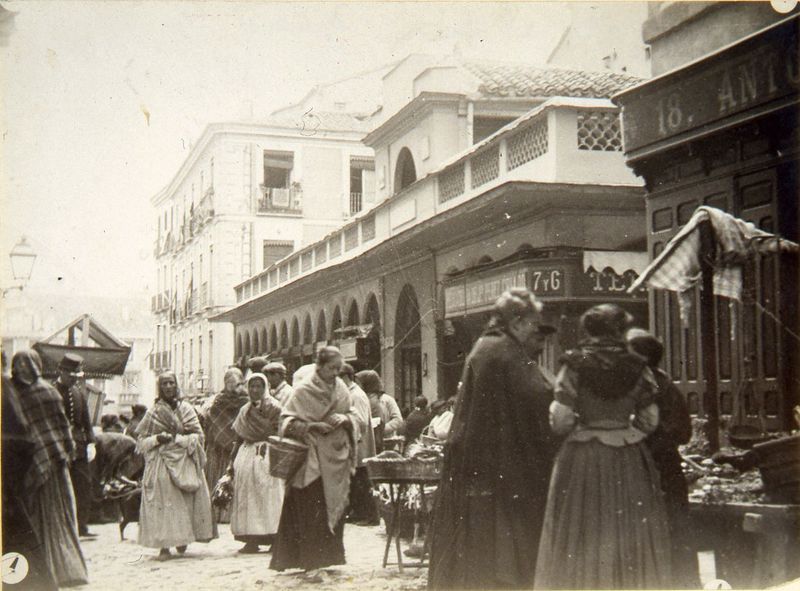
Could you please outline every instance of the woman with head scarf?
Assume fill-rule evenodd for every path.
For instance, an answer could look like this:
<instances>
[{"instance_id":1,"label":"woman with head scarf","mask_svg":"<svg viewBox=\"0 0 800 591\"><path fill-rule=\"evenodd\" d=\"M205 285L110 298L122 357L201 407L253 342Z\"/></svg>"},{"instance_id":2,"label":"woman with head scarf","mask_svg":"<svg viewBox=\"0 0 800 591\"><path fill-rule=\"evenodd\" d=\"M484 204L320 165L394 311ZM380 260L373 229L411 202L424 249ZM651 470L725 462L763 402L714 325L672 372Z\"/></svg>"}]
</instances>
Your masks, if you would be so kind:
<instances>
[{"instance_id":1,"label":"woman with head scarf","mask_svg":"<svg viewBox=\"0 0 800 591\"><path fill-rule=\"evenodd\" d=\"M257 553L260 545L271 545L278 528L284 495L284 481L270 475L269 469L268 438L278 432L281 407L277 401L269 395L267 378L262 373L252 373L247 380L248 402L241 409L233 424L233 428L238 438L233 454L231 471L234 489L231 510L231 530L236 540L244 542L245 546L238 551L242 553Z\"/></svg>"},{"instance_id":2,"label":"woman with head scarf","mask_svg":"<svg viewBox=\"0 0 800 591\"><path fill-rule=\"evenodd\" d=\"M160 549L159 559L164 560L170 556L169 547L175 547L179 553L185 552L187 545L194 541L207 542L216 537L216 527L211 514L210 498L203 472L206 459L203 447L203 434L198 417L192 405L180 399L175 373L167 371L158 376L158 394L154 405L146 414L137 428L138 448L145 458L140 515L139 541L141 545Z\"/></svg>"},{"instance_id":3,"label":"woman with head scarf","mask_svg":"<svg viewBox=\"0 0 800 591\"><path fill-rule=\"evenodd\" d=\"M429 588L479 589L528 588L532 586L535 561L554 447L547 423L547 410L552 398L552 390L528 352L553 329L542 323L542 305L528 290L516 288L505 292L496 300L489 326L473 347L465 362L458 399L445 446L442 474L434 505L429 580Z\"/></svg>"},{"instance_id":4,"label":"woman with head scarf","mask_svg":"<svg viewBox=\"0 0 800 591\"><path fill-rule=\"evenodd\" d=\"M230 459L236 440L236 435L232 426L240 410L248 401L247 393L243 386L243 376L241 370L235 367L229 367L225 373L223 391L215 395L209 405L201 410L200 417L206 440L206 449L207 463L205 469L206 480L209 490L213 490L219 480L223 475ZM228 511L215 509L219 522L228 522Z\"/></svg>"},{"instance_id":5,"label":"woman with head scarf","mask_svg":"<svg viewBox=\"0 0 800 591\"><path fill-rule=\"evenodd\" d=\"M657 388L653 375L642 357L629 352L624 336L631 319L618 305L604 304L589 309L580 319L585 338L576 349L565 353L555 387L555 400L551 406L551 423L555 432L567 435L554 465L536 569L536 587L546 589L620 589L667 588L671 586L669 533L656 467L645 442L646 435L654 431L658 423L658 409L655 403Z\"/></svg>"},{"instance_id":6,"label":"woman with head scarf","mask_svg":"<svg viewBox=\"0 0 800 591\"><path fill-rule=\"evenodd\" d=\"M345 563L343 539L344 517L348 502L351 475L356 468L356 448L355 435L361 428L348 388L338 375L343 363L341 352L336 347L324 347L318 352L315 373L295 385L294 393L285 406L281 418L281 427L285 436L305 442L309 446L307 458L294 477L288 483L270 568L279 571L292 568L304 568L311 582L319 579L316 569Z\"/></svg>"},{"instance_id":7,"label":"woman with head scarf","mask_svg":"<svg viewBox=\"0 0 800 591\"><path fill-rule=\"evenodd\" d=\"M87 583L88 575L78 538L76 504L69 473L69 462L74 452L70 426L64 411L62 397L54 387L41 378L41 360L36 352L28 350L16 353L12 360L12 385L17 394L22 416L27 424L31 455L30 465L23 474L15 474L15 478L21 479L20 490L33 530L40 542L46 568L58 586L73 586Z\"/></svg>"}]
</instances>

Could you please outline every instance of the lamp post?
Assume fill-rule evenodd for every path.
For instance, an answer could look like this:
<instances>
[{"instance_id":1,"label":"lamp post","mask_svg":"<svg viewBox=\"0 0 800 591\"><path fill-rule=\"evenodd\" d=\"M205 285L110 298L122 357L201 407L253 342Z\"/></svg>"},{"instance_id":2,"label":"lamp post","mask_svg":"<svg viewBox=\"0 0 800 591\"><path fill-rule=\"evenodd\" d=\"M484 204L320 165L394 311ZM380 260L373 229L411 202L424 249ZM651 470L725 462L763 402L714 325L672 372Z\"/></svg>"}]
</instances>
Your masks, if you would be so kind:
<instances>
[{"instance_id":1,"label":"lamp post","mask_svg":"<svg viewBox=\"0 0 800 591\"><path fill-rule=\"evenodd\" d=\"M3 296L13 289L18 289L21 291L30 279L32 271L37 255L31 246L27 241L26 237L22 236L17 244L11 250L9 254L13 279L20 283L2 290Z\"/></svg>"}]
</instances>

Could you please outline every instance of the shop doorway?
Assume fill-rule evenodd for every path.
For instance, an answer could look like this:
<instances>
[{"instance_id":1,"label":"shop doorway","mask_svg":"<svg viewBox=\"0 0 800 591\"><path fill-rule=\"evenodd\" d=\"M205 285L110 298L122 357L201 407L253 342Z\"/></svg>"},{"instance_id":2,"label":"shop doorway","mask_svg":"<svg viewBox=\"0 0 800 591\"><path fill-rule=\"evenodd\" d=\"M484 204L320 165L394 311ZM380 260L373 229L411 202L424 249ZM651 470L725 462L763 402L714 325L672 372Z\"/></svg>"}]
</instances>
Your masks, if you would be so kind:
<instances>
[{"instance_id":1,"label":"shop doorway","mask_svg":"<svg viewBox=\"0 0 800 591\"><path fill-rule=\"evenodd\" d=\"M407 284L402 289L398 302L395 329L395 359L396 369L395 374L397 386L395 396L401 409L411 407L414 399L422 394L422 387L421 322L418 301L413 288Z\"/></svg>"}]
</instances>

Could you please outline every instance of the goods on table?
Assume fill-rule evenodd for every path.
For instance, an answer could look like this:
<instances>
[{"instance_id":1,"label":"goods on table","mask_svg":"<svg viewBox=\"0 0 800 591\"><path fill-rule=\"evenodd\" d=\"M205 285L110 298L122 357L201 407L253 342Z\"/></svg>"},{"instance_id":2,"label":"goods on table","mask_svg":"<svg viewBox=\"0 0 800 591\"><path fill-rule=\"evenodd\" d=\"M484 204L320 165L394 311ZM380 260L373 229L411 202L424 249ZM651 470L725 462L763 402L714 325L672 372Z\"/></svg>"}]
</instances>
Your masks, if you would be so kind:
<instances>
[{"instance_id":1,"label":"goods on table","mask_svg":"<svg viewBox=\"0 0 800 591\"><path fill-rule=\"evenodd\" d=\"M441 456L416 456L412 458L405 457L392 450L387 450L372 458L368 458L364 462L370 479L402 482L403 481L435 481L441 476Z\"/></svg>"}]
</instances>

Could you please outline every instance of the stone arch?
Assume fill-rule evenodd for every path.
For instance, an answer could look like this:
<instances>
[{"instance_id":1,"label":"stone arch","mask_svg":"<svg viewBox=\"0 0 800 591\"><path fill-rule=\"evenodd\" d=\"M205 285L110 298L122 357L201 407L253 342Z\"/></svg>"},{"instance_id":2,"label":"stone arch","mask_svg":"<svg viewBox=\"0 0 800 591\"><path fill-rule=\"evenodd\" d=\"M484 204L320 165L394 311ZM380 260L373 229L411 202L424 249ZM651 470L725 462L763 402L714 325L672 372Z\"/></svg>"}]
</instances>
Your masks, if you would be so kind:
<instances>
[{"instance_id":1,"label":"stone arch","mask_svg":"<svg viewBox=\"0 0 800 591\"><path fill-rule=\"evenodd\" d=\"M363 321L366 323L372 324L374 328L379 329L381 325L380 309L376 295L374 293L370 293L366 301L364 308L365 311Z\"/></svg>"},{"instance_id":2,"label":"stone arch","mask_svg":"<svg viewBox=\"0 0 800 591\"><path fill-rule=\"evenodd\" d=\"M394 193L398 193L417 180L417 175L413 157L410 150L406 147L401 149L396 161L394 180Z\"/></svg>"},{"instance_id":3,"label":"stone arch","mask_svg":"<svg viewBox=\"0 0 800 591\"><path fill-rule=\"evenodd\" d=\"M244 336L243 353L244 356L250 356L252 352L251 351L251 342L250 335L249 331L246 331Z\"/></svg>"},{"instance_id":4,"label":"stone arch","mask_svg":"<svg viewBox=\"0 0 800 591\"><path fill-rule=\"evenodd\" d=\"M354 326L360 324L360 318L357 300L353 299L348 309L347 316L347 320L345 323L346 326Z\"/></svg>"},{"instance_id":5,"label":"stone arch","mask_svg":"<svg viewBox=\"0 0 800 591\"><path fill-rule=\"evenodd\" d=\"M264 354L268 352L268 345L267 330L265 326L260 327L260 339L259 337L260 344L259 353Z\"/></svg>"},{"instance_id":6,"label":"stone arch","mask_svg":"<svg viewBox=\"0 0 800 591\"><path fill-rule=\"evenodd\" d=\"M316 341L319 342L327 341L328 339L327 327L325 311L320 309L317 319Z\"/></svg>"},{"instance_id":7,"label":"stone arch","mask_svg":"<svg viewBox=\"0 0 800 591\"><path fill-rule=\"evenodd\" d=\"M296 315L292 320L291 328L291 332L290 345L294 347L301 344L301 337L299 321Z\"/></svg>"},{"instance_id":8,"label":"stone arch","mask_svg":"<svg viewBox=\"0 0 800 591\"><path fill-rule=\"evenodd\" d=\"M342 318L341 309L339 305L337 304L334 310L330 327L330 339L332 340L337 338L335 331L338 329L342 328Z\"/></svg>"},{"instance_id":9,"label":"stone arch","mask_svg":"<svg viewBox=\"0 0 800 591\"><path fill-rule=\"evenodd\" d=\"M313 332L312 322L310 313L307 313L304 319L303 325L302 342L304 344L312 344L314 339Z\"/></svg>"},{"instance_id":10,"label":"stone arch","mask_svg":"<svg viewBox=\"0 0 800 591\"><path fill-rule=\"evenodd\" d=\"M269 346L269 350L272 354L278 350L278 338L276 325L272 324L270 328Z\"/></svg>"},{"instance_id":11,"label":"stone arch","mask_svg":"<svg viewBox=\"0 0 800 591\"><path fill-rule=\"evenodd\" d=\"M279 344L280 350L283 350L289 347L289 339L288 326L286 320L281 321L280 335L280 339Z\"/></svg>"}]
</instances>

